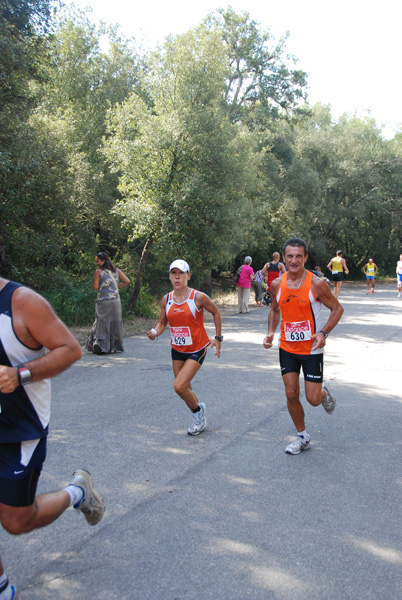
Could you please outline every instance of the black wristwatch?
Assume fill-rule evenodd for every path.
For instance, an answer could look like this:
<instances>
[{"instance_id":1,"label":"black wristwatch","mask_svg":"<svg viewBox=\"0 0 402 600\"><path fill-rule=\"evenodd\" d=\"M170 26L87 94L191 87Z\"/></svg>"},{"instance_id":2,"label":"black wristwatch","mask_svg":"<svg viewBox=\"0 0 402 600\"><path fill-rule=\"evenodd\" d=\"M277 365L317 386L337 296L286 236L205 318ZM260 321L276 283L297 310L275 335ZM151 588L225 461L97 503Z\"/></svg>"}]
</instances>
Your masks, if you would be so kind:
<instances>
[{"instance_id":1,"label":"black wristwatch","mask_svg":"<svg viewBox=\"0 0 402 600\"><path fill-rule=\"evenodd\" d=\"M32 376L31 371L24 365L22 364L17 366L18 372L18 381L20 385L24 386L32 382Z\"/></svg>"},{"instance_id":2,"label":"black wristwatch","mask_svg":"<svg viewBox=\"0 0 402 600\"><path fill-rule=\"evenodd\" d=\"M327 334L329 333L323 330L319 330L321 331L319 332L323 334L325 339L327 338L329 334Z\"/></svg>"},{"instance_id":3,"label":"black wristwatch","mask_svg":"<svg viewBox=\"0 0 402 600\"><path fill-rule=\"evenodd\" d=\"M221 335L217 336L214 336L216 337L214 338L220 342L224 341L223 340L223 336Z\"/></svg>"}]
</instances>

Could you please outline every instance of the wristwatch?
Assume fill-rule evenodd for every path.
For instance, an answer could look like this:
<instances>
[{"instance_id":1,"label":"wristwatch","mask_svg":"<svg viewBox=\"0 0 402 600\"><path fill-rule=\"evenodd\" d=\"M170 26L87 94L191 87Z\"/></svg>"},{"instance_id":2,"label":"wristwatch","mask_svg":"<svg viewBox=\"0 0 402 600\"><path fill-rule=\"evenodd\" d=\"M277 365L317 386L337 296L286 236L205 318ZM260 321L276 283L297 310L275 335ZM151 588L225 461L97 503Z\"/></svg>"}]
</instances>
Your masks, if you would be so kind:
<instances>
[{"instance_id":1,"label":"wristwatch","mask_svg":"<svg viewBox=\"0 0 402 600\"><path fill-rule=\"evenodd\" d=\"M216 337L214 338L220 342L224 341L223 340L223 336L221 335L217 336L214 336Z\"/></svg>"},{"instance_id":2,"label":"wristwatch","mask_svg":"<svg viewBox=\"0 0 402 600\"><path fill-rule=\"evenodd\" d=\"M329 334L327 334L329 333L323 330L319 330L321 331L319 332L323 334L325 339L327 338Z\"/></svg>"},{"instance_id":3,"label":"wristwatch","mask_svg":"<svg viewBox=\"0 0 402 600\"><path fill-rule=\"evenodd\" d=\"M32 382L32 376L31 372L25 365L21 364L22 365L17 366L18 372L18 381L20 385L24 386Z\"/></svg>"}]
</instances>

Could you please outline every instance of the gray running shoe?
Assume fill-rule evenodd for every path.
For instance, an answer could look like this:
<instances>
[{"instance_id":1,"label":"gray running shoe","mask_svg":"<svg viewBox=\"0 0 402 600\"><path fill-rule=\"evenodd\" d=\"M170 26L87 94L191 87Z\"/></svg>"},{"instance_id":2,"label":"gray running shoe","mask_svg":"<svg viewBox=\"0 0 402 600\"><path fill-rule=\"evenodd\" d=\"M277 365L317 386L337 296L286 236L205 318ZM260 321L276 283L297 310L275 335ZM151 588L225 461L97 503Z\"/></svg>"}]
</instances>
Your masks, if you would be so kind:
<instances>
[{"instance_id":1,"label":"gray running shoe","mask_svg":"<svg viewBox=\"0 0 402 600\"><path fill-rule=\"evenodd\" d=\"M12 584L11 587L13 594L11 597L11 600L19 600L19 598L20 598L16 589Z\"/></svg>"},{"instance_id":2,"label":"gray running shoe","mask_svg":"<svg viewBox=\"0 0 402 600\"><path fill-rule=\"evenodd\" d=\"M207 423L206 420L206 403L199 403L200 410L193 414L193 419L194 419L193 423L188 430L188 435L197 435L205 429Z\"/></svg>"},{"instance_id":3,"label":"gray running shoe","mask_svg":"<svg viewBox=\"0 0 402 600\"><path fill-rule=\"evenodd\" d=\"M100 495L94 488L94 481L91 475L87 470L79 469L73 472L73 478L70 484L80 487L84 490L84 497L79 504L74 506L74 508L81 511L84 515L88 523L93 526L99 523L103 517L105 507L103 499Z\"/></svg>"},{"instance_id":4,"label":"gray running shoe","mask_svg":"<svg viewBox=\"0 0 402 600\"><path fill-rule=\"evenodd\" d=\"M324 382L322 386L322 387L327 393L327 394L322 403L322 405L324 409L328 414L332 414L334 412L336 405L336 401L332 394L331 393L326 383Z\"/></svg>"},{"instance_id":5,"label":"gray running shoe","mask_svg":"<svg viewBox=\"0 0 402 600\"><path fill-rule=\"evenodd\" d=\"M285 452L289 454L296 455L301 453L301 451L306 450L309 448L310 444L310 435L307 434L307 437L301 436L298 435L295 441L286 447L286 448Z\"/></svg>"}]
</instances>

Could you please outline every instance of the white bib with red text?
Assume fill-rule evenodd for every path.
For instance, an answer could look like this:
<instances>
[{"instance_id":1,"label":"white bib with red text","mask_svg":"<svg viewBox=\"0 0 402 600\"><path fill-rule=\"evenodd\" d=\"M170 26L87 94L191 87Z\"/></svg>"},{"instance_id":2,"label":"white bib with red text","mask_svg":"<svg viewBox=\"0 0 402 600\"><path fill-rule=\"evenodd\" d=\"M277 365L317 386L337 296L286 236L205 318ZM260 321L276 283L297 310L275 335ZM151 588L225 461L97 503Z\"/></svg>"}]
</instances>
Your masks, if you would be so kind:
<instances>
[{"instance_id":1,"label":"white bib with red text","mask_svg":"<svg viewBox=\"0 0 402 600\"><path fill-rule=\"evenodd\" d=\"M306 321L284 323L284 329L285 337L288 342L294 342L307 341L311 339L311 330L310 323L307 319Z\"/></svg>"},{"instance_id":2,"label":"white bib with red text","mask_svg":"<svg viewBox=\"0 0 402 600\"><path fill-rule=\"evenodd\" d=\"M192 345L193 341L192 340L191 332L189 327L171 327L171 335L172 343L177 346L187 346Z\"/></svg>"}]
</instances>

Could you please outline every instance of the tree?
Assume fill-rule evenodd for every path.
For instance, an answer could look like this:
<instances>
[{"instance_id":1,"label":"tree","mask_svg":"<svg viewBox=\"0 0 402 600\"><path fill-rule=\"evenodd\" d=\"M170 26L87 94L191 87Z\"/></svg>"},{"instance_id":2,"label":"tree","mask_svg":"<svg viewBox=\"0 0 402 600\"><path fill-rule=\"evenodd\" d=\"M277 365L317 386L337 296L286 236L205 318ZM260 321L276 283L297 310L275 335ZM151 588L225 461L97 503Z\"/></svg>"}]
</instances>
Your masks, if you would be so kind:
<instances>
[{"instance_id":1,"label":"tree","mask_svg":"<svg viewBox=\"0 0 402 600\"><path fill-rule=\"evenodd\" d=\"M289 63L297 63L295 58L285 54L286 35L276 44L269 30L262 31L259 23L251 19L249 13L243 11L239 16L230 6L226 9L220 9L210 15L205 21L206 26L220 33L225 46L229 70L225 92L225 99L231 119L235 122L241 120L253 123L265 121L285 114L295 109L301 100L305 100L306 74L300 70L290 68Z\"/></svg>"},{"instance_id":2,"label":"tree","mask_svg":"<svg viewBox=\"0 0 402 600\"><path fill-rule=\"evenodd\" d=\"M303 221L300 225L313 249L312 255L325 262L337 248L342 248L348 257L348 264L357 274L371 253L377 256L376 261L385 271L400 245L401 231L395 219L400 196L401 163L381 136L381 132L372 118L360 119L354 116L344 115L335 123L331 118L329 108L318 105L313 108L312 118L301 119L295 131L294 153L298 161L303 161L314 175L318 185L312 187L314 199L310 201Z\"/></svg>"},{"instance_id":3,"label":"tree","mask_svg":"<svg viewBox=\"0 0 402 600\"><path fill-rule=\"evenodd\" d=\"M150 106L136 94L110 112L108 134L105 140L104 150L113 171L120 174L119 187L123 197L116 208L133 230L133 236L142 236L145 243L130 304L134 305L140 288L149 250L153 245L166 264L166 256L185 256L195 270L205 273L222 262L229 260L238 241L242 236L238 221L246 212L249 203L246 191L252 187L252 171L255 160L252 154L252 144L249 134L239 126L231 124L222 105L226 74L226 62L220 36L199 27L181 36L170 38L160 52L155 54L147 84L152 102Z\"/></svg>"}]
</instances>

